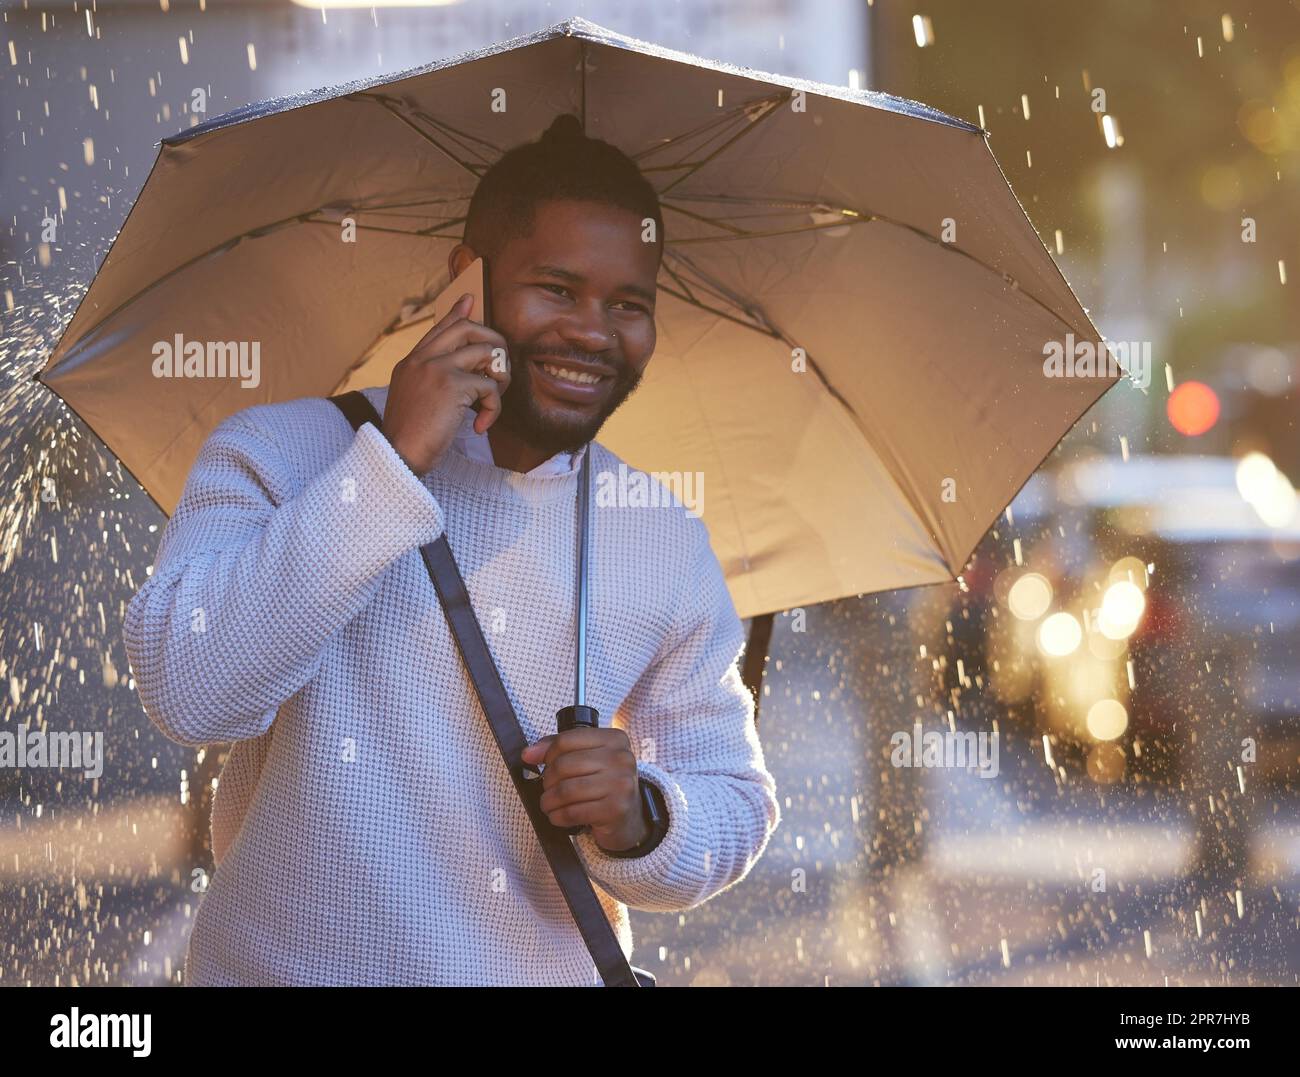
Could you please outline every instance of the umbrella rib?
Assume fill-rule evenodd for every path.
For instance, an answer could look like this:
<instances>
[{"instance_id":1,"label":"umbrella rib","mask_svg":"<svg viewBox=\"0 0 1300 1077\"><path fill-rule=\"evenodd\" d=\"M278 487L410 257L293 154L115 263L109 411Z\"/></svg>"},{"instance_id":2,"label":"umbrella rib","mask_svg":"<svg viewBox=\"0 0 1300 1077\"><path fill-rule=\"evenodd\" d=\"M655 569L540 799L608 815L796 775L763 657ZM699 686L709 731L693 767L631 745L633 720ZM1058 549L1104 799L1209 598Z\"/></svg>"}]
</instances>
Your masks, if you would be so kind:
<instances>
[{"instance_id":1,"label":"umbrella rib","mask_svg":"<svg viewBox=\"0 0 1300 1077\"><path fill-rule=\"evenodd\" d=\"M753 108L772 104L774 112L780 95L770 95L730 109L719 116L692 129L673 136L632 155L632 159L640 166L640 162L655 153L675 146L686 140L713 130L714 134L687 152L698 153L730 125L734 124L741 114L747 115ZM645 173L674 171L685 168L699 168L707 159L698 162L679 161L658 165L649 165L640 169ZM747 130L742 127L739 132L715 151L710 157L723 150Z\"/></svg>"},{"instance_id":2,"label":"umbrella rib","mask_svg":"<svg viewBox=\"0 0 1300 1077\"><path fill-rule=\"evenodd\" d=\"M662 150L674 147L679 143L696 135L729 124L734 118L734 108L691 129L669 137L642 150L630 154L631 159L638 164L646 158ZM657 170L662 170L680 165L682 161L675 165L650 166Z\"/></svg>"},{"instance_id":3,"label":"umbrella rib","mask_svg":"<svg viewBox=\"0 0 1300 1077\"><path fill-rule=\"evenodd\" d=\"M870 219L835 221L823 222L782 229L772 229L760 231L753 231L725 225L720 219L713 219L686 214L704 222L724 228L733 234L723 235L700 236L673 240L673 246L680 246L722 242L733 239L739 240L763 238L842 227L850 224L869 223ZM668 206L678 212L683 212L678 207Z\"/></svg>"},{"instance_id":4,"label":"umbrella rib","mask_svg":"<svg viewBox=\"0 0 1300 1077\"><path fill-rule=\"evenodd\" d=\"M474 143L489 150L496 155L501 153L499 146L470 132L453 127L444 121L431 116L421 108L416 108L413 115L429 122L442 131L454 137L463 144ZM386 105L400 105L408 103L406 99L398 98L388 94L361 92L348 97L353 100L363 99Z\"/></svg>"},{"instance_id":5,"label":"umbrella rib","mask_svg":"<svg viewBox=\"0 0 1300 1077\"><path fill-rule=\"evenodd\" d=\"M744 229L727 223L721 218L711 218L704 215L687 210L670 202L661 202L662 206L689 218L717 227L726 229L738 235L743 235L747 234Z\"/></svg>"},{"instance_id":6,"label":"umbrella rib","mask_svg":"<svg viewBox=\"0 0 1300 1077\"><path fill-rule=\"evenodd\" d=\"M749 324L749 327L770 336L778 335L764 311L747 302L744 298L708 276L703 272L686 256L674 250L669 253L688 268L698 277L697 284L751 319L751 323L746 323L713 308L700 306L742 324ZM684 277L669 266L664 266L688 293L690 289Z\"/></svg>"},{"instance_id":7,"label":"umbrella rib","mask_svg":"<svg viewBox=\"0 0 1300 1077\"><path fill-rule=\"evenodd\" d=\"M377 225L355 224L357 231L368 231L409 236L445 239L460 239L461 235L451 234L443 234L432 230L445 225L453 225L465 219L462 217L443 222L439 225L434 225L424 229L411 230L385 227ZM301 223L308 224L319 224L336 226L337 222L326 219L314 218L305 218Z\"/></svg>"},{"instance_id":8,"label":"umbrella rib","mask_svg":"<svg viewBox=\"0 0 1300 1077\"><path fill-rule=\"evenodd\" d=\"M663 266L664 270L680 285L684 292L690 296L690 301L694 302L694 296L687 281L682 277L669 265L665 263Z\"/></svg>"},{"instance_id":9,"label":"umbrella rib","mask_svg":"<svg viewBox=\"0 0 1300 1077\"><path fill-rule=\"evenodd\" d=\"M692 171L707 162L708 158L698 160L688 157L682 159L662 164L656 164L638 165L639 170L645 175L676 172L688 169ZM728 125L733 118L730 114L717 121L721 128L716 134L724 134ZM672 146L679 136L675 136L673 140L651 147L651 151ZM713 139L708 139L700 146L693 147L688 153L698 153ZM661 190L661 194L668 190L667 186Z\"/></svg>"},{"instance_id":10,"label":"umbrella rib","mask_svg":"<svg viewBox=\"0 0 1300 1077\"><path fill-rule=\"evenodd\" d=\"M490 150L493 157L498 158L504 154L499 146L454 127L430 114L423 109L418 109L412 115L425 121L444 134L460 143L462 149L468 154L472 154L477 158L475 162L466 166L478 177L492 162L467 143L475 143Z\"/></svg>"},{"instance_id":11,"label":"umbrella rib","mask_svg":"<svg viewBox=\"0 0 1300 1077\"><path fill-rule=\"evenodd\" d=\"M477 178L481 174L475 168L460 158L428 132L424 130L404 113L392 105L390 101L382 95L358 94L355 98L372 100L381 105L386 111L416 132L419 136L442 152L446 157ZM425 114L421 113L421 119L432 119Z\"/></svg>"},{"instance_id":12,"label":"umbrella rib","mask_svg":"<svg viewBox=\"0 0 1300 1077\"><path fill-rule=\"evenodd\" d=\"M779 333L765 330L753 324L726 312L726 311L709 305L697 299L693 296L666 286L661 285L662 290L666 293L677 297L697 308L703 310L749 329L764 333L766 335L779 338Z\"/></svg>"},{"instance_id":13,"label":"umbrella rib","mask_svg":"<svg viewBox=\"0 0 1300 1077\"><path fill-rule=\"evenodd\" d=\"M674 250L672 254L675 261L686 267L695 275L697 285L729 303L734 307L754 319L756 323L771 329L773 324L762 309L750 301L749 297L740 293L703 271L685 253Z\"/></svg>"},{"instance_id":14,"label":"umbrella rib","mask_svg":"<svg viewBox=\"0 0 1300 1077\"><path fill-rule=\"evenodd\" d=\"M438 205L448 203L465 201L462 195L448 198L438 199L423 199L406 202L383 203L357 207L359 211L374 212L381 210L400 209L428 205Z\"/></svg>"},{"instance_id":15,"label":"umbrella rib","mask_svg":"<svg viewBox=\"0 0 1300 1077\"><path fill-rule=\"evenodd\" d=\"M755 231L732 229L735 234L729 235L700 236L675 240L673 245L680 246L722 242L734 239L739 240L766 238L782 235L787 235L841 227L852 224L861 224L870 223L872 219L862 219L858 220L832 221L799 226L783 229L774 229ZM713 220L709 223L719 223Z\"/></svg>"},{"instance_id":16,"label":"umbrella rib","mask_svg":"<svg viewBox=\"0 0 1300 1077\"><path fill-rule=\"evenodd\" d=\"M770 97L770 107L744 126L704 158L690 164L689 168L666 186L659 192L661 196L678 184L694 176L699 169L713 160L743 138L753 133L766 120L777 113L781 100L788 100L791 95L788 92ZM658 170L652 167L649 171Z\"/></svg>"},{"instance_id":17,"label":"umbrella rib","mask_svg":"<svg viewBox=\"0 0 1300 1077\"><path fill-rule=\"evenodd\" d=\"M584 38L578 38L580 53L579 62L579 68L581 73L579 83L579 100L581 128L584 135L588 135L587 92L587 71L588 53L587 42Z\"/></svg>"},{"instance_id":18,"label":"umbrella rib","mask_svg":"<svg viewBox=\"0 0 1300 1077\"><path fill-rule=\"evenodd\" d=\"M776 210L796 210L809 213L818 212L836 212L844 216L854 218L880 216L866 213L840 205L835 205L822 201L757 198L720 195L695 194L678 196L668 204L678 212L713 224L729 219L742 219L749 216L762 216L762 214L731 214L725 217L708 217L686 209L678 203L694 201L707 202L721 202L738 206L757 208L768 208ZM780 214L772 213L765 216L775 216Z\"/></svg>"}]
</instances>

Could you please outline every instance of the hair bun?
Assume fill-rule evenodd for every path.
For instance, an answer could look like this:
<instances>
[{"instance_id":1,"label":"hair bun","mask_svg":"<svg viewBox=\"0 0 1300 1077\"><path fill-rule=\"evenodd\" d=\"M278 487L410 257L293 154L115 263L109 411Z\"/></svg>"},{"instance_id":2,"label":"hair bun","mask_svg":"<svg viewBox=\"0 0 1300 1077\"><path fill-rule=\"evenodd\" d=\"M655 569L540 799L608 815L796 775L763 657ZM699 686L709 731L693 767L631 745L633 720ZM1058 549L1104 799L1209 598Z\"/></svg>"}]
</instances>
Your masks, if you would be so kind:
<instances>
[{"instance_id":1,"label":"hair bun","mask_svg":"<svg viewBox=\"0 0 1300 1077\"><path fill-rule=\"evenodd\" d=\"M558 116L543 134L542 141L556 143L582 140L586 138L581 122L577 115L571 113Z\"/></svg>"}]
</instances>

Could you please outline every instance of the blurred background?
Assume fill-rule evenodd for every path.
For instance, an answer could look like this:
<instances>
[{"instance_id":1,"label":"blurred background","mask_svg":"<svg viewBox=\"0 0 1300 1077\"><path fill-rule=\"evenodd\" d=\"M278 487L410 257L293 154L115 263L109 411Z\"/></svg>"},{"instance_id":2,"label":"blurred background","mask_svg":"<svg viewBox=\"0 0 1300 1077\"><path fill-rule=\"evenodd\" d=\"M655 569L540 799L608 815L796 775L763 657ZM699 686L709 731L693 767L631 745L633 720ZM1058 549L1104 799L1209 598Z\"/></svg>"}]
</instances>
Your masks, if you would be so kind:
<instances>
[{"instance_id":1,"label":"blurred background","mask_svg":"<svg viewBox=\"0 0 1300 1077\"><path fill-rule=\"evenodd\" d=\"M1079 0L1048 5L1029 0L700 0L659 4L486 2L427 4L108 0L94 4L0 0L0 467L7 496L0 504L0 728L103 729L105 772L0 769L0 984L175 984L210 860L206 820L223 746L197 752L168 742L153 728L134 693L121 638L122 614L153 560L163 519L138 486L49 391L27 381L54 345L147 176L162 137L252 101L409 68L580 16L617 31L717 60L917 99L987 128L1001 166L1048 249L1108 340L1151 342L1150 392L1111 392L1078 423L983 541L959 583L841 601L776 616L758 726L784 811L765 857L739 886L681 916L632 912L637 959L666 985L785 984L1295 984L1300 977L1300 552L1298 390L1300 344L1300 0ZM891 734L923 727L998 733L999 774L891 766ZM58 241L43 241L42 219L53 216Z\"/></svg>"}]
</instances>

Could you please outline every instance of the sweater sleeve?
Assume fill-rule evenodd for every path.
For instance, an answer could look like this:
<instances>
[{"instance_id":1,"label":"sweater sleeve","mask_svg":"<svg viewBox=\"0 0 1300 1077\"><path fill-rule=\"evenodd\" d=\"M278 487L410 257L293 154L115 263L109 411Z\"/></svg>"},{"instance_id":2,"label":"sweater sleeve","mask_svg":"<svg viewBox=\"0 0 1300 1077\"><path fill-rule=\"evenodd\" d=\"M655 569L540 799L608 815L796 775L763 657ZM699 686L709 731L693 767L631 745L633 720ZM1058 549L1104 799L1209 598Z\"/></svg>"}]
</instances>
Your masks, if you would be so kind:
<instances>
[{"instance_id":1,"label":"sweater sleeve","mask_svg":"<svg viewBox=\"0 0 1300 1077\"><path fill-rule=\"evenodd\" d=\"M742 679L738 659L743 647L743 630L703 523L696 520L694 570L686 574L676 626L622 707L640 775L660 788L667 802L669 826L660 843L643 857L621 858L605 855L588 830L573 839L590 876L605 891L629 907L652 911L679 911L697 906L743 879L762 854L781 817L772 774L768 773L753 717L754 703Z\"/></svg>"},{"instance_id":2,"label":"sweater sleeve","mask_svg":"<svg viewBox=\"0 0 1300 1077\"><path fill-rule=\"evenodd\" d=\"M372 423L365 423L347 449L309 482L300 485L272 439L240 412L221 422L203 443L175 510L163 532L153 573L131 600L124 615L124 643L139 695L149 717L168 738L187 745L240 741L266 733L280 706L314 676L329 638L359 612L376 591L387 567L400 555L440 536L445 522L440 505Z\"/></svg>"}]
</instances>

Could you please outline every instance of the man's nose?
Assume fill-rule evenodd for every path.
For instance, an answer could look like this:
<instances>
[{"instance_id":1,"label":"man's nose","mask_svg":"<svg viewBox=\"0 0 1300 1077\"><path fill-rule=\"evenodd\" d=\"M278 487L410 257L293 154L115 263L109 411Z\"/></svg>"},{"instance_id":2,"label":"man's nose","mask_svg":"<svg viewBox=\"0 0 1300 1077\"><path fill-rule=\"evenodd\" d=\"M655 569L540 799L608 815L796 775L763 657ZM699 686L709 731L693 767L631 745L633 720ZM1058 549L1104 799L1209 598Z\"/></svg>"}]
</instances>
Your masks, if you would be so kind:
<instances>
[{"instance_id":1,"label":"man's nose","mask_svg":"<svg viewBox=\"0 0 1300 1077\"><path fill-rule=\"evenodd\" d=\"M618 347L617 335L608 313L603 305L584 305L570 313L560 327L560 334L565 342L576 349L591 353L605 352Z\"/></svg>"}]
</instances>

